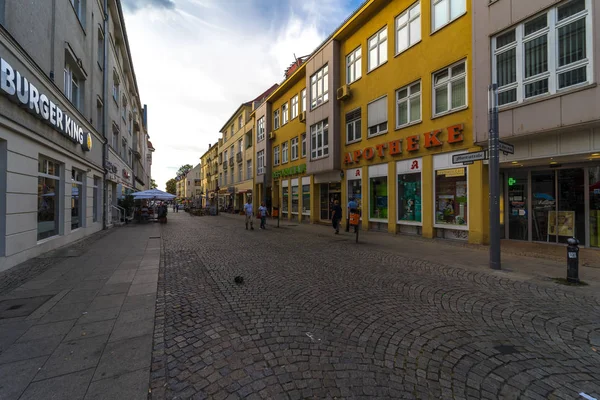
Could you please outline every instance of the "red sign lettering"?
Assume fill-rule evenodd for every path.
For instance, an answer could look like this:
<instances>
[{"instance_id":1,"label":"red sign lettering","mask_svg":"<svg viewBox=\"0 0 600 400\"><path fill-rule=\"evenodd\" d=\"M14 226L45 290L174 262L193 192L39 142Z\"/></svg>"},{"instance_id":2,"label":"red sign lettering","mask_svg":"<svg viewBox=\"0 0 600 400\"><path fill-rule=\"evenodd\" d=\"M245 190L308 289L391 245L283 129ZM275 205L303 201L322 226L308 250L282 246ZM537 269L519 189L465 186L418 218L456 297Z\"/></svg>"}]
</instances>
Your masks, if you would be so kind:
<instances>
[{"instance_id":1,"label":"red sign lettering","mask_svg":"<svg viewBox=\"0 0 600 400\"><path fill-rule=\"evenodd\" d=\"M419 165L418 160L414 160L412 163L411 168L409 169L413 170L417 169L417 170L419 169Z\"/></svg>"},{"instance_id":2,"label":"red sign lettering","mask_svg":"<svg viewBox=\"0 0 600 400\"><path fill-rule=\"evenodd\" d=\"M464 124L458 124L447 128L448 132L448 143L456 143L461 142L464 140L463 136Z\"/></svg>"},{"instance_id":3,"label":"red sign lettering","mask_svg":"<svg viewBox=\"0 0 600 400\"><path fill-rule=\"evenodd\" d=\"M362 150L358 149L360 150L356 150L353 152L354 158L354 162L359 162L359 158L360 158L362 154Z\"/></svg>"},{"instance_id":4,"label":"red sign lettering","mask_svg":"<svg viewBox=\"0 0 600 400\"><path fill-rule=\"evenodd\" d=\"M371 147L367 147L369 148L364 149L364 153L363 154L365 159L368 160L369 160L373 158L375 153L373 148Z\"/></svg>"},{"instance_id":5,"label":"red sign lettering","mask_svg":"<svg viewBox=\"0 0 600 400\"><path fill-rule=\"evenodd\" d=\"M360 171L360 169L357 169L355 172L355 177L359 177L361 176Z\"/></svg>"},{"instance_id":6,"label":"red sign lettering","mask_svg":"<svg viewBox=\"0 0 600 400\"><path fill-rule=\"evenodd\" d=\"M407 151L410 151L408 152L419 150L419 136L414 135L416 136L411 136L407 137Z\"/></svg>"},{"instance_id":7,"label":"red sign lettering","mask_svg":"<svg viewBox=\"0 0 600 400\"><path fill-rule=\"evenodd\" d=\"M433 131L428 133L425 133L425 147L428 148L433 147L442 146L442 142L439 140L438 135L443 131L439 130L438 130Z\"/></svg>"},{"instance_id":8,"label":"red sign lettering","mask_svg":"<svg viewBox=\"0 0 600 400\"><path fill-rule=\"evenodd\" d=\"M400 140L396 140L389 142L390 154L390 155L394 155L401 154L402 152L401 145L402 141Z\"/></svg>"},{"instance_id":9,"label":"red sign lettering","mask_svg":"<svg viewBox=\"0 0 600 400\"><path fill-rule=\"evenodd\" d=\"M383 158L384 156L384 150L387 146L386 147L386 143L382 143L384 144L380 144L376 145L377 153L378 156Z\"/></svg>"}]
</instances>

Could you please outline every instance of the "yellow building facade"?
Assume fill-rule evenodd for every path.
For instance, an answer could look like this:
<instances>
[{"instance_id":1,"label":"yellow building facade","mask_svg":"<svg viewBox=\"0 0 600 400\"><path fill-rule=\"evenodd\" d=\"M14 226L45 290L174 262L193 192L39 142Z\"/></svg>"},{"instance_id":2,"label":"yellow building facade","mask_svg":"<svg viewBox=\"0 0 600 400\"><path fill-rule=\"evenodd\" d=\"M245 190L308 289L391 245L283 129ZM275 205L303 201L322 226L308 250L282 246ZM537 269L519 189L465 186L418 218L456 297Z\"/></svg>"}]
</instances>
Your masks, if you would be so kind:
<instances>
[{"instance_id":1,"label":"yellow building facade","mask_svg":"<svg viewBox=\"0 0 600 400\"><path fill-rule=\"evenodd\" d=\"M205 207L212 205L216 196L216 192L218 184L218 142L213 145L209 145L209 149L201 156L202 180L203 193L202 200L202 206Z\"/></svg>"},{"instance_id":2,"label":"yellow building facade","mask_svg":"<svg viewBox=\"0 0 600 400\"><path fill-rule=\"evenodd\" d=\"M487 241L485 171L481 161L466 166L452 163L452 156L480 149L474 145L472 109L470 105L472 48L470 2L465 1L462 8L452 10L446 20L435 22L431 1L398 0L390 2L373 2L367 17L350 25L340 41L340 58L344 60L337 97L342 103L340 111L344 179L341 186L345 201L353 197L361 208L361 228L418 234L429 238L436 237L467 239L475 244Z\"/></svg>"}]
</instances>

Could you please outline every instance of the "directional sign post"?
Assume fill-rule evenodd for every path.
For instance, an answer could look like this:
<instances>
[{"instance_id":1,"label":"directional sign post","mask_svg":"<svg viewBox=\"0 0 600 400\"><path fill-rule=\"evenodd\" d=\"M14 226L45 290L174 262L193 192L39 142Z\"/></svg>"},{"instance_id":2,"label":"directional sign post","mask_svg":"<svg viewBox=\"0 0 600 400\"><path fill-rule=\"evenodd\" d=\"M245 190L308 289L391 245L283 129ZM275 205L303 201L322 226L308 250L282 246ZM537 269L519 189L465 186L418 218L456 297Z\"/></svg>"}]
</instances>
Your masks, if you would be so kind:
<instances>
[{"instance_id":1,"label":"directional sign post","mask_svg":"<svg viewBox=\"0 0 600 400\"><path fill-rule=\"evenodd\" d=\"M514 145L498 140L499 147L499 151L501 151L505 154L514 154Z\"/></svg>"},{"instance_id":2,"label":"directional sign post","mask_svg":"<svg viewBox=\"0 0 600 400\"><path fill-rule=\"evenodd\" d=\"M471 164L475 161L485 160L488 159L487 151L483 150L482 151L467 153L457 155L453 155L452 160L453 164L457 164L461 163L466 164Z\"/></svg>"}]
</instances>

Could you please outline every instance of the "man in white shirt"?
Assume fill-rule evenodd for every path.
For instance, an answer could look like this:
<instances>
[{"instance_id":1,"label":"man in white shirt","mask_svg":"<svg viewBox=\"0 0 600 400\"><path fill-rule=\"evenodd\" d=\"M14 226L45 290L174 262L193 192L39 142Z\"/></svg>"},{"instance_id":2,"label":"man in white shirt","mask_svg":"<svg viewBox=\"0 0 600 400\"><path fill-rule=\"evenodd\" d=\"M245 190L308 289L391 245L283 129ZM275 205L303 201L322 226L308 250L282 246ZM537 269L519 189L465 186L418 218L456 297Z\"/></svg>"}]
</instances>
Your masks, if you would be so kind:
<instances>
[{"instance_id":1,"label":"man in white shirt","mask_svg":"<svg viewBox=\"0 0 600 400\"><path fill-rule=\"evenodd\" d=\"M250 229L254 231L253 225L253 221L252 216L253 218L253 212L252 203L251 199L248 199L247 203L244 205L245 219L246 230L248 230L248 225L250 222Z\"/></svg>"}]
</instances>

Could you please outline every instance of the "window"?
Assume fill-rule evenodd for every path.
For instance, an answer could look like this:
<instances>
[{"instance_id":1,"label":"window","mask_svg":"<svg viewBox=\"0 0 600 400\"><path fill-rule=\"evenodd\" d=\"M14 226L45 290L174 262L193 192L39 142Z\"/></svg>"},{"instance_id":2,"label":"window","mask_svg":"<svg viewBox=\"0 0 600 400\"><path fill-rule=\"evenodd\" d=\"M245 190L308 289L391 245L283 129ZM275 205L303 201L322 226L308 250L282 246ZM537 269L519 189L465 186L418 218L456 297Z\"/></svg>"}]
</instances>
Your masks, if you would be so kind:
<instances>
[{"instance_id":1,"label":"window","mask_svg":"<svg viewBox=\"0 0 600 400\"><path fill-rule=\"evenodd\" d=\"M298 94L291 99L291 119L293 119L297 117L298 115Z\"/></svg>"},{"instance_id":2,"label":"window","mask_svg":"<svg viewBox=\"0 0 600 400\"><path fill-rule=\"evenodd\" d=\"M223 157L223 164L227 164L228 160L228 150L224 150Z\"/></svg>"},{"instance_id":3,"label":"window","mask_svg":"<svg viewBox=\"0 0 600 400\"><path fill-rule=\"evenodd\" d=\"M291 213L294 214L298 214L299 204L299 188L297 184L291 186L291 201L292 205L291 206Z\"/></svg>"},{"instance_id":4,"label":"window","mask_svg":"<svg viewBox=\"0 0 600 400\"><path fill-rule=\"evenodd\" d=\"M347 144L359 141L361 140L361 110L362 109L358 108L346 114L346 142Z\"/></svg>"},{"instance_id":5,"label":"window","mask_svg":"<svg viewBox=\"0 0 600 400\"><path fill-rule=\"evenodd\" d=\"M244 180L243 177L243 171L242 164L239 164L237 169L238 171L238 182L240 182Z\"/></svg>"},{"instance_id":6,"label":"window","mask_svg":"<svg viewBox=\"0 0 600 400\"><path fill-rule=\"evenodd\" d=\"M259 142L265 139L265 121L264 117L262 117L258 120L257 125L257 142Z\"/></svg>"},{"instance_id":7,"label":"window","mask_svg":"<svg viewBox=\"0 0 600 400\"><path fill-rule=\"evenodd\" d=\"M387 26L368 39L369 48L368 61L369 71L371 71L378 67L387 61Z\"/></svg>"},{"instance_id":8,"label":"window","mask_svg":"<svg viewBox=\"0 0 600 400\"><path fill-rule=\"evenodd\" d=\"M387 108L387 96L384 96L368 104L368 137L370 137L385 133L386 133L388 129Z\"/></svg>"},{"instance_id":9,"label":"window","mask_svg":"<svg viewBox=\"0 0 600 400\"><path fill-rule=\"evenodd\" d=\"M243 127L243 117L241 114L238 118L238 124L239 128L237 129L242 129Z\"/></svg>"},{"instance_id":10,"label":"window","mask_svg":"<svg viewBox=\"0 0 600 400\"><path fill-rule=\"evenodd\" d=\"M246 179L252 179L252 162L251 160L247 160L246 165L247 163L246 174Z\"/></svg>"},{"instance_id":11,"label":"window","mask_svg":"<svg viewBox=\"0 0 600 400\"><path fill-rule=\"evenodd\" d=\"M445 169L435 171L435 224L452 225L467 225L467 168L462 167L460 168Z\"/></svg>"},{"instance_id":12,"label":"window","mask_svg":"<svg viewBox=\"0 0 600 400\"><path fill-rule=\"evenodd\" d=\"M462 15L466 12L466 0L433 0L433 14L432 19L433 31L436 31Z\"/></svg>"},{"instance_id":13,"label":"window","mask_svg":"<svg viewBox=\"0 0 600 400\"><path fill-rule=\"evenodd\" d=\"M223 182L222 173L219 173L219 186L223 186Z\"/></svg>"},{"instance_id":14,"label":"window","mask_svg":"<svg viewBox=\"0 0 600 400\"><path fill-rule=\"evenodd\" d=\"M117 101L117 105L118 105L119 97L119 92L120 80L116 70L113 70L113 98L116 103Z\"/></svg>"},{"instance_id":15,"label":"window","mask_svg":"<svg viewBox=\"0 0 600 400\"><path fill-rule=\"evenodd\" d=\"M71 3L77 16L77 17L82 24L84 23L84 8L83 1L85 0L71 0Z\"/></svg>"},{"instance_id":16,"label":"window","mask_svg":"<svg viewBox=\"0 0 600 400\"><path fill-rule=\"evenodd\" d=\"M310 184L304 182L304 178L303 177L302 194L302 214L305 215L310 215L311 206L310 201ZM310 178L308 178L308 182L310 182Z\"/></svg>"},{"instance_id":17,"label":"window","mask_svg":"<svg viewBox=\"0 0 600 400\"><path fill-rule=\"evenodd\" d=\"M420 81L404 87L396 91L396 128L399 128L421 120L421 84Z\"/></svg>"},{"instance_id":18,"label":"window","mask_svg":"<svg viewBox=\"0 0 600 400\"><path fill-rule=\"evenodd\" d=\"M98 64L102 70L104 67L104 35L101 28L98 28L97 49L97 56Z\"/></svg>"},{"instance_id":19,"label":"window","mask_svg":"<svg viewBox=\"0 0 600 400\"><path fill-rule=\"evenodd\" d=\"M273 128L274 130L279 128L280 124L280 110L278 109L274 111L274 124Z\"/></svg>"},{"instance_id":20,"label":"window","mask_svg":"<svg viewBox=\"0 0 600 400\"><path fill-rule=\"evenodd\" d=\"M359 210L362 210L362 186L361 169L355 169L353 173L350 173L350 171L347 171L347 188L348 196L347 198L349 202L353 198L357 204Z\"/></svg>"},{"instance_id":21,"label":"window","mask_svg":"<svg viewBox=\"0 0 600 400\"><path fill-rule=\"evenodd\" d=\"M71 193L71 230L77 229L83 226L84 217L83 210L83 203L86 196L85 195L83 182L85 178L85 176L83 172L74 168L73 167L71 177L72 184Z\"/></svg>"},{"instance_id":22,"label":"window","mask_svg":"<svg viewBox=\"0 0 600 400\"><path fill-rule=\"evenodd\" d=\"M230 128L230 137L233 137L234 133L234 125L232 124Z\"/></svg>"},{"instance_id":23,"label":"window","mask_svg":"<svg viewBox=\"0 0 600 400\"><path fill-rule=\"evenodd\" d=\"M396 52L397 54L405 50L419 42L421 39L421 25L420 0L408 9L399 15L396 19Z\"/></svg>"},{"instance_id":24,"label":"window","mask_svg":"<svg viewBox=\"0 0 600 400\"><path fill-rule=\"evenodd\" d=\"M303 113L305 110L306 112L306 88L301 91L301 98L302 104L301 104Z\"/></svg>"},{"instance_id":25,"label":"window","mask_svg":"<svg viewBox=\"0 0 600 400\"><path fill-rule=\"evenodd\" d=\"M287 102L283 104L281 109L282 117L282 125L284 125L288 122L289 118L289 107Z\"/></svg>"},{"instance_id":26,"label":"window","mask_svg":"<svg viewBox=\"0 0 600 400\"><path fill-rule=\"evenodd\" d=\"M311 126L310 130L311 136L311 159L317 159L322 158L328 156L328 120L326 119Z\"/></svg>"},{"instance_id":27,"label":"window","mask_svg":"<svg viewBox=\"0 0 600 400\"><path fill-rule=\"evenodd\" d=\"M226 186L228 185L228 177L227 172L224 172L223 175L223 185Z\"/></svg>"},{"instance_id":28,"label":"window","mask_svg":"<svg viewBox=\"0 0 600 400\"><path fill-rule=\"evenodd\" d=\"M492 39L493 60L493 81L498 84L498 101L499 105L521 102L525 99L545 94L553 94L562 89L591 82L592 76L592 68L591 64L592 44L590 0L572 0L552 9L521 24L512 29L497 36ZM516 60L523 60L519 64Z\"/></svg>"},{"instance_id":29,"label":"window","mask_svg":"<svg viewBox=\"0 0 600 400\"><path fill-rule=\"evenodd\" d=\"M282 208L282 214L284 214L284 216L287 216L288 211L289 193L289 188L287 187L283 187L282 190L282 205L281 210Z\"/></svg>"},{"instance_id":30,"label":"window","mask_svg":"<svg viewBox=\"0 0 600 400\"><path fill-rule=\"evenodd\" d=\"M59 199L62 194L60 180L60 166L57 162L41 156L38 161L38 195L37 199L38 207L38 228L37 239L42 240L59 234L59 220L60 214Z\"/></svg>"},{"instance_id":31,"label":"window","mask_svg":"<svg viewBox=\"0 0 600 400\"><path fill-rule=\"evenodd\" d=\"M133 118L131 113L130 111L128 118L128 131L131 135L132 134L133 120Z\"/></svg>"},{"instance_id":32,"label":"window","mask_svg":"<svg viewBox=\"0 0 600 400\"><path fill-rule=\"evenodd\" d=\"M97 102L96 127L99 133L103 131L103 122L104 118L103 109L103 104L102 102L98 97Z\"/></svg>"},{"instance_id":33,"label":"window","mask_svg":"<svg viewBox=\"0 0 600 400\"><path fill-rule=\"evenodd\" d=\"M434 95L433 102L434 115L442 114L456 110L466 106L467 102L466 89L466 62L462 61L438 72L433 75Z\"/></svg>"},{"instance_id":34,"label":"window","mask_svg":"<svg viewBox=\"0 0 600 400\"><path fill-rule=\"evenodd\" d=\"M362 73L361 47L360 46L352 52L346 56L346 78L347 85L355 81L361 77Z\"/></svg>"},{"instance_id":35,"label":"window","mask_svg":"<svg viewBox=\"0 0 600 400\"><path fill-rule=\"evenodd\" d=\"M64 69L64 92L69 101L78 109L80 109L81 103L81 87L82 83L73 68L66 62Z\"/></svg>"},{"instance_id":36,"label":"window","mask_svg":"<svg viewBox=\"0 0 600 400\"><path fill-rule=\"evenodd\" d=\"M291 159L293 160L297 160L298 158L298 138L296 137L291 139Z\"/></svg>"},{"instance_id":37,"label":"window","mask_svg":"<svg viewBox=\"0 0 600 400\"><path fill-rule=\"evenodd\" d=\"M231 184L234 184L234 170L233 166L230 170L231 178Z\"/></svg>"},{"instance_id":38,"label":"window","mask_svg":"<svg viewBox=\"0 0 600 400\"><path fill-rule=\"evenodd\" d=\"M288 143L287 141L282 144L282 163L287 163L288 161L288 151L289 151L288 147Z\"/></svg>"},{"instance_id":39,"label":"window","mask_svg":"<svg viewBox=\"0 0 600 400\"><path fill-rule=\"evenodd\" d=\"M275 146L274 149L274 160L273 164L275 165L279 165L280 163L280 148L279 146Z\"/></svg>"},{"instance_id":40,"label":"window","mask_svg":"<svg viewBox=\"0 0 600 400\"><path fill-rule=\"evenodd\" d=\"M422 177L421 173L422 169L422 159L415 159L411 160L406 160L397 162L396 170L397 172L397 217L398 223L413 224L419 224L422 220Z\"/></svg>"},{"instance_id":41,"label":"window","mask_svg":"<svg viewBox=\"0 0 600 400\"><path fill-rule=\"evenodd\" d=\"M114 150L117 154L121 154L119 152L119 133L115 131L113 131L112 142L112 144L111 144Z\"/></svg>"},{"instance_id":42,"label":"window","mask_svg":"<svg viewBox=\"0 0 600 400\"><path fill-rule=\"evenodd\" d=\"M125 123L127 122L127 107L128 101L127 103L127 99L124 94L122 97L122 118Z\"/></svg>"},{"instance_id":43,"label":"window","mask_svg":"<svg viewBox=\"0 0 600 400\"><path fill-rule=\"evenodd\" d=\"M241 153L243 150L243 139L240 139L238 142L238 153Z\"/></svg>"},{"instance_id":44,"label":"window","mask_svg":"<svg viewBox=\"0 0 600 400\"><path fill-rule=\"evenodd\" d=\"M301 136L301 157L305 159L307 151L306 146L306 133L303 133Z\"/></svg>"},{"instance_id":45,"label":"window","mask_svg":"<svg viewBox=\"0 0 600 400\"><path fill-rule=\"evenodd\" d=\"M257 153L257 175L260 175L265 173L265 167L264 169L265 161L264 154L264 150L262 150Z\"/></svg>"},{"instance_id":46,"label":"window","mask_svg":"<svg viewBox=\"0 0 600 400\"><path fill-rule=\"evenodd\" d=\"M328 90L329 86L328 81L328 65L325 66L312 75L310 79L311 87L311 109L313 109L327 101L328 101Z\"/></svg>"},{"instance_id":47,"label":"window","mask_svg":"<svg viewBox=\"0 0 600 400\"><path fill-rule=\"evenodd\" d=\"M388 189L387 168L387 164L383 164L381 165L369 166L369 220L384 221L388 220Z\"/></svg>"},{"instance_id":48,"label":"window","mask_svg":"<svg viewBox=\"0 0 600 400\"><path fill-rule=\"evenodd\" d=\"M93 217L93 222L98 222L99 218L98 209L99 211L99 206L101 199L101 178L99 177L94 177L93 186L93 211L92 209Z\"/></svg>"}]
</instances>

